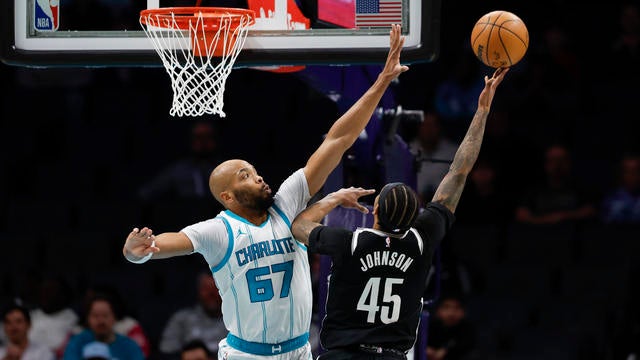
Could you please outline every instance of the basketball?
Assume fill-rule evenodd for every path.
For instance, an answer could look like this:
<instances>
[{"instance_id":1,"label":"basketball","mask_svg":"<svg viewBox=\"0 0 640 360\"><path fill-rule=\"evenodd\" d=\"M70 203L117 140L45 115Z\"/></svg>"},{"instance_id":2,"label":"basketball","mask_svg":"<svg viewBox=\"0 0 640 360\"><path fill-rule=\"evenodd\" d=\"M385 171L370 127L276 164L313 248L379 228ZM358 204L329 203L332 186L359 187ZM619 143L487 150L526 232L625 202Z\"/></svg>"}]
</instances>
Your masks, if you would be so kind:
<instances>
[{"instance_id":1,"label":"basketball","mask_svg":"<svg viewBox=\"0 0 640 360\"><path fill-rule=\"evenodd\" d=\"M527 28L524 22L516 15L508 11L496 10L483 15L476 23L473 28L471 34L471 46L476 57L485 64L493 68L510 67L519 62L523 57L528 49L529 41L529 37Z\"/></svg>"}]
</instances>

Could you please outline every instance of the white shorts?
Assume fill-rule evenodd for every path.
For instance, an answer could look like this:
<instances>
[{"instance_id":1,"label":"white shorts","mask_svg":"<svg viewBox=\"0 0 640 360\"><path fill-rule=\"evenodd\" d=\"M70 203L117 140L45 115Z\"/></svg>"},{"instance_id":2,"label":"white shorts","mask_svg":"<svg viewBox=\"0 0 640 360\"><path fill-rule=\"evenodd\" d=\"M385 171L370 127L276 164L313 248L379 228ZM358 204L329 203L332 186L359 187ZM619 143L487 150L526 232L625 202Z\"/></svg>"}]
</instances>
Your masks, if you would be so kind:
<instances>
[{"instance_id":1,"label":"white shorts","mask_svg":"<svg viewBox=\"0 0 640 360\"><path fill-rule=\"evenodd\" d=\"M267 356L250 354L233 348L227 344L226 338L219 341L218 354L218 360L249 360L253 359L276 360L313 360L313 357L310 344L307 341L306 345L299 348L283 354L273 355Z\"/></svg>"}]
</instances>

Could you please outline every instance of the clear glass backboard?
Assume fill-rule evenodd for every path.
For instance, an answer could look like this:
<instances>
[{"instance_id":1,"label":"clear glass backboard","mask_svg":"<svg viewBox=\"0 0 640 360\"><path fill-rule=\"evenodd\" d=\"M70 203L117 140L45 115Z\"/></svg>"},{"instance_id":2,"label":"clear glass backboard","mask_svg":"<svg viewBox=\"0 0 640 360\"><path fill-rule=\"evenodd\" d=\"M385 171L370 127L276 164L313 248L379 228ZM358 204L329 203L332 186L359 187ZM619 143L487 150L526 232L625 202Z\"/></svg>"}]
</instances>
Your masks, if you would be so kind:
<instances>
[{"instance_id":1,"label":"clear glass backboard","mask_svg":"<svg viewBox=\"0 0 640 360\"><path fill-rule=\"evenodd\" d=\"M404 63L432 62L438 56L440 24L440 0L273 0L211 1L203 0L199 6L234 7L253 9L256 15L256 23L250 30L242 51L235 62L235 67L329 64L364 64L383 63L388 49L389 29L391 23L401 23L406 39L402 57ZM168 0L4 0L0 12L2 27L0 57L4 63L20 66L43 67L68 66L163 66L139 23L140 10L162 7L193 6L200 1Z\"/></svg>"}]
</instances>

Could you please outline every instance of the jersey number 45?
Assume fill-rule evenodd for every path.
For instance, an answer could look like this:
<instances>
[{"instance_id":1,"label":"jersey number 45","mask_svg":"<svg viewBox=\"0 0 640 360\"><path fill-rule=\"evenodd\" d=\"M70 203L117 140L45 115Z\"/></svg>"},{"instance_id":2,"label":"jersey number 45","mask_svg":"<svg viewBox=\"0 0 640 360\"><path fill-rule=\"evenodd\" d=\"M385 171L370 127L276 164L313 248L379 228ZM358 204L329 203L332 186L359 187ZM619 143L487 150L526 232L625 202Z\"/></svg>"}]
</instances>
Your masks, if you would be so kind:
<instances>
[{"instance_id":1,"label":"jersey number 45","mask_svg":"<svg viewBox=\"0 0 640 360\"><path fill-rule=\"evenodd\" d=\"M371 277L367 283L361 295L357 304L357 310L368 312L367 323L375 323L377 311L380 311L380 321L385 324L393 323L398 321L400 313L401 302L401 298L398 294L393 294L393 285L402 284L405 279L397 278L386 278L384 282L384 289L381 302L384 304L386 303L391 305L378 305L379 301L380 286L383 279L379 277Z\"/></svg>"}]
</instances>

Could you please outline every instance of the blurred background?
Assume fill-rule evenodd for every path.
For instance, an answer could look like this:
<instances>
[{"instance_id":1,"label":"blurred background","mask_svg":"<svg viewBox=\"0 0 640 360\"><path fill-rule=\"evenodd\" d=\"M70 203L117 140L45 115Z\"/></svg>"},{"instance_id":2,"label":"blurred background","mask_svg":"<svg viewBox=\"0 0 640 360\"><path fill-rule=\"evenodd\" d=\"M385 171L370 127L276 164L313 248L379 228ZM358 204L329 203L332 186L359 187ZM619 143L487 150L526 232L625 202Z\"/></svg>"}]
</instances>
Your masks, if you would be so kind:
<instances>
[{"instance_id":1,"label":"blurred background","mask_svg":"<svg viewBox=\"0 0 640 360\"><path fill-rule=\"evenodd\" d=\"M524 59L513 67L496 92L479 160L469 178L458 209L456 225L440 249L439 294L455 297L463 309L457 319L448 320L441 301L435 302L429 326L448 328L452 338L433 340L433 349L461 336L457 343L471 344L448 354L444 359L638 359L640 355L639 269L640 235L640 19L638 1L614 1L587 4L574 1L505 2L499 1L468 2L457 0L442 3L440 55L434 62L415 64L390 87L381 105L381 110L401 108L424 111L423 121L404 121L396 133L411 152L416 189L427 202L444 173L474 113L480 91L492 70L475 59L469 45L470 29L480 16L497 8L514 12L527 24L531 41ZM200 273L208 268L200 255L134 265L122 257L122 244L133 227L150 226L157 235L212 217L221 209L207 190L208 173L222 160L239 157L250 161L273 188L303 165L331 125L374 82L379 66L309 66L301 72L281 74L253 69L233 69L224 96L226 117L174 118L168 115L172 97L170 80L163 68L23 68L0 64L0 132L0 297L3 303L18 301L32 311L32 333L61 355L70 335L85 327L86 297L94 291L110 292L121 332L136 340L148 359L174 358L181 345L162 342L168 338L221 337L215 295L200 292ZM382 181L370 167L380 167L377 149L366 153L350 153L335 184L377 186ZM169 323L174 314L209 298L209 305L200 305L212 324L195 334ZM337 87L330 89L318 81L328 76ZM316 285L320 259L312 258ZM360 150L374 139L361 139ZM460 317L468 324L460 331Z\"/></svg>"}]
</instances>

